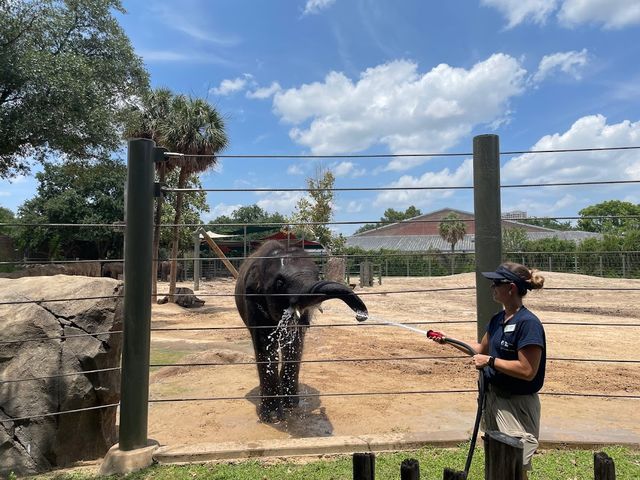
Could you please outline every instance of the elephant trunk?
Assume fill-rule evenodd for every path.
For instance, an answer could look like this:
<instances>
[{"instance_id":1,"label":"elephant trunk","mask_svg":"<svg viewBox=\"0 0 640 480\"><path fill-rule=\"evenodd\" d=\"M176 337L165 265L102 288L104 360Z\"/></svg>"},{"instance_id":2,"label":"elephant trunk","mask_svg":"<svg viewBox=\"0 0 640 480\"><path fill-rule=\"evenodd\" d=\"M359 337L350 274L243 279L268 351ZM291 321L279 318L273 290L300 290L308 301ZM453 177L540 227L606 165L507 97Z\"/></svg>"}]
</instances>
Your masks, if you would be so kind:
<instances>
[{"instance_id":1,"label":"elephant trunk","mask_svg":"<svg viewBox=\"0 0 640 480\"><path fill-rule=\"evenodd\" d=\"M363 301L348 287L340 283L331 281L319 281L310 288L309 293L314 295L307 298L313 299L313 304L318 304L326 300L334 298L339 299L346 303L356 314L357 321L365 321L368 317L368 313L367 308Z\"/></svg>"}]
</instances>

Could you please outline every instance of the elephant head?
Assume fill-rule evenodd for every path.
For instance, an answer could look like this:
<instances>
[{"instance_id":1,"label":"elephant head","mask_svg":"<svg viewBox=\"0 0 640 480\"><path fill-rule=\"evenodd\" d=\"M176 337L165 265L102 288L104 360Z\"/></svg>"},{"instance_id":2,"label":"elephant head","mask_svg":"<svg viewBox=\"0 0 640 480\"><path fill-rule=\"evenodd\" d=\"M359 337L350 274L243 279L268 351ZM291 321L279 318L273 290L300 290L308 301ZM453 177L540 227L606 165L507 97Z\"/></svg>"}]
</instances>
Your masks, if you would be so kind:
<instances>
[{"instance_id":1,"label":"elephant head","mask_svg":"<svg viewBox=\"0 0 640 480\"><path fill-rule=\"evenodd\" d=\"M251 333L260 381L261 400L258 409L259 417L264 421L277 421L283 419L283 409L297 405L299 369L303 346L305 327L309 324L313 309L324 301L335 298L344 301L356 314L356 319L361 322L367 318L367 309L363 301L348 287L340 283L319 280L319 270L311 257L301 249L289 249L278 241L269 241L262 245L241 267L236 285L236 304L241 317ZM279 362L278 351L282 354L283 363ZM286 341L281 341L284 333Z\"/></svg>"}]
</instances>

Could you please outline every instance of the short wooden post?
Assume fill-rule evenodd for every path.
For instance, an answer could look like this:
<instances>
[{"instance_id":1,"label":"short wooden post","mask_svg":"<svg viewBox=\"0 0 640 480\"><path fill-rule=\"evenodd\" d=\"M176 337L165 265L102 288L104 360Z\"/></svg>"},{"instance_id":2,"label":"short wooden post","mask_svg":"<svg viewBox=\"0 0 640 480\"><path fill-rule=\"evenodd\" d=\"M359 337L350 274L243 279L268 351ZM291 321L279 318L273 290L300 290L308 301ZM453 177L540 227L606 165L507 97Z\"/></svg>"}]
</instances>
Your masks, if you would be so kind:
<instances>
[{"instance_id":1,"label":"short wooden post","mask_svg":"<svg viewBox=\"0 0 640 480\"><path fill-rule=\"evenodd\" d=\"M466 480L467 478L466 474L462 471L458 471L447 468L446 467L443 473L443 480Z\"/></svg>"},{"instance_id":2,"label":"short wooden post","mask_svg":"<svg viewBox=\"0 0 640 480\"><path fill-rule=\"evenodd\" d=\"M375 454L371 452L367 452L363 453L353 453L353 480L375 480Z\"/></svg>"},{"instance_id":3,"label":"short wooden post","mask_svg":"<svg viewBox=\"0 0 640 480\"><path fill-rule=\"evenodd\" d=\"M613 459L603 452L598 452L594 454L594 480L616 480L615 467Z\"/></svg>"},{"instance_id":4,"label":"short wooden post","mask_svg":"<svg viewBox=\"0 0 640 480\"><path fill-rule=\"evenodd\" d=\"M419 480L420 478L419 462L415 459L404 459L401 464L401 480Z\"/></svg>"},{"instance_id":5,"label":"short wooden post","mask_svg":"<svg viewBox=\"0 0 640 480\"><path fill-rule=\"evenodd\" d=\"M487 431L484 436L485 454L485 478L493 480L506 480L521 479L523 471L523 447L518 439L497 431Z\"/></svg>"},{"instance_id":6,"label":"short wooden post","mask_svg":"<svg viewBox=\"0 0 640 480\"><path fill-rule=\"evenodd\" d=\"M373 286L373 265L370 261L366 260L360 264L360 287L369 287Z\"/></svg>"}]
</instances>

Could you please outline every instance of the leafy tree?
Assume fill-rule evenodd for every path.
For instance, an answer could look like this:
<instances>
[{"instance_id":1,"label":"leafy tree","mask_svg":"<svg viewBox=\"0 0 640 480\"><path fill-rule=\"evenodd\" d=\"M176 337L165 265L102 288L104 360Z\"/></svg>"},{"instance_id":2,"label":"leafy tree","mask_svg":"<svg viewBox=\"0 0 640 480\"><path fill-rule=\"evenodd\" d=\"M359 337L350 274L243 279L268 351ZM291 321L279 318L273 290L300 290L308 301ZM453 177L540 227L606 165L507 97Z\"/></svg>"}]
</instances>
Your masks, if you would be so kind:
<instances>
[{"instance_id":1,"label":"leafy tree","mask_svg":"<svg viewBox=\"0 0 640 480\"><path fill-rule=\"evenodd\" d=\"M148 79L141 60L135 53L128 39L114 17L112 11L125 12L119 0L5 0L0 3L0 178L8 178L29 171L27 156L43 161L52 153L63 154L69 158L81 159L94 156L104 156L118 147L122 123L128 112L128 103L147 89Z\"/></svg>"},{"instance_id":2,"label":"leafy tree","mask_svg":"<svg viewBox=\"0 0 640 480\"><path fill-rule=\"evenodd\" d=\"M184 189L189 178L216 165L217 161L215 154L227 147L228 140L223 119L216 109L205 100L181 95L177 95L166 89L157 89L144 96L138 109L131 114L125 133L127 135L153 139L158 146L163 146L169 150L183 155L169 158L158 173L161 181L165 172L177 170L178 174L177 188ZM171 224L178 225L182 222L184 192L177 192L175 196L174 218ZM176 259L179 251L180 239L180 228L176 226L172 230L173 239L170 258ZM172 260L169 295L174 296L176 285L176 261ZM157 251L160 234L156 231L153 248ZM157 292L155 274L153 280L153 294ZM160 214L161 206L156 207L156 221Z\"/></svg>"},{"instance_id":3,"label":"leafy tree","mask_svg":"<svg viewBox=\"0 0 640 480\"><path fill-rule=\"evenodd\" d=\"M517 228L502 228L502 238L503 250L506 252L519 252L524 251L526 245L528 240L526 232L523 228L515 227Z\"/></svg>"},{"instance_id":4,"label":"leafy tree","mask_svg":"<svg viewBox=\"0 0 640 480\"><path fill-rule=\"evenodd\" d=\"M137 107L132 110L127 122L124 134L125 138L144 138L154 140L157 144L161 144L163 140L161 135L165 130L164 125L171 117L171 107L176 95L168 89L162 88L146 91ZM163 211L166 203L166 197L156 197L154 221L154 227L152 251L152 258L160 259L161 223L171 224L171 219L165 218ZM155 162L157 181L162 185L166 183L166 174L177 166L174 162ZM152 299L157 295L157 271L159 262L152 262ZM172 198L175 204L175 196L168 195L167 198ZM173 218L175 217L175 208L172 208ZM177 178L172 187L177 186Z\"/></svg>"},{"instance_id":5,"label":"leafy tree","mask_svg":"<svg viewBox=\"0 0 640 480\"><path fill-rule=\"evenodd\" d=\"M552 229L556 230L565 231L572 230L574 229L570 222L559 222L558 220L549 218L528 218L524 219L519 219L518 222Z\"/></svg>"},{"instance_id":6,"label":"leafy tree","mask_svg":"<svg viewBox=\"0 0 640 480\"><path fill-rule=\"evenodd\" d=\"M259 223L286 223L286 219L285 216L279 213L270 214L256 204L248 206L243 206L233 211L231 216L234 223L254 224ZM274 227L274 230L280 230L280 227Z\"/></svg>"},{"instance_id":7,"label":"leafy tree","mask_svg":"<svg viewBox=\"0 0 640 480\"><path fill-rule=\"evenodd\" d=\"M246 234L249 240L264 238L263 237L282 230L284 225L288 222L287 218L280 213L276 212L272 214L269 213L256 204L247 206L242 206L235 210L229 215L220 216L212 220L209 224L245 224L249 225L270 223L281 224L280 226L274 225L273 228L260 232ZM230 230L222 227L222 232Z\"/></svg>"},{"instance_id":8,"label":"leafy tree","mask_svg":"<svg viewBox=\"0 0 640 480\"><path fill-rule=\"evenodd\" d=\"M126 178L126 167L121 161L114 159L104 159L96 161L59 163L45 162L43 171L36 174L38 185L36 195L18 208L18 217L20 223L120 224L124 217L124 189ZM30 257L43 256L47 258L119 258L122 254L123 232L121 227L38 227L17 227L17 240L19 247L25 249Z\"/></svg>"},{"instance_id":9,"label":"leafy tree","mask_svg":"<svg viewBox=\"0 0 640 480\"><path fill-rule=\"evenodd\" d=\"M640 229L640 206L630 202L615 200L611 200L587 207L579 211L582 218L578 220L578 227L582 230L601 233L620 233L628 231ZM639 218L618 218L623 216L636 216ZM585 218L585 217L597 216L603 218Z\"/></svg>"},{"instance_id":10,"label":"leafy tree","mask_svg":"<svg viewBox=\"0 0 640 480\"><path fill-rule=\"evenodd\" d=\"M419 209L412 205L413 206L408 207L404 212L398 211L392 208L385 210L384 214L380 219L381 222L388 223L393 223L402 221L407 219L416 217L422 215L422 213ZM357 230L356 229L355 234L360 233L377 228L382 225L378 224L365 224Z\"/></svg>"},{"instance_id":11,"label":"leafy tree","mask_svg":"<svg viewBox=\"0 0 640 480\"><path fill-rule=\"evenodd\" d=\"M334 195L333 189L335 178L331 171L318 169L315 177L307 178L308 197L304 197L299 200L290 222L296 224L293 228L295 232L308 239L313 239L319 242L326 248L330 250L335 247L341 247L342 240L332 232L326 224L332 220Z\"/></svg>"},{"instance_id":12,"label":"leafy tree","mask_svg":"<svg viewBox=\"0 0 640 480\"><path fill-rule=\"evenodd\" d=\"M0 223L11 223L15 222L15 216L12 210L0 206ZM10 235L13 230L12 227L0 227L0 234Z\"/></svg>"},{"instance_id":13,"label":"leafy tree","mask_svg":"<svg viewBox=\"0 0 640 480\"><path fill-rule=\"evenodd\" d=\"M526 251L537 252L572 252L576 250L577 246L576 242L572 240L564 240L557 237L550 238L546 238L535 240L529 240L525 246Z\"/></svg>"},{"instance_id":14,"label":"leafy tree","mask_svg":"<svg viewBox=\"0 0 640 480\"><path fill-rule=\"evenodd\" d=\"M210 210L207 200L206 192L198 191L185 196L182 205L182 221L186 224L202 224L201 214ZM161 224L172 224L175 218L175 192L167 192L163 202L158 202L162 207ZM172 230L168 228L161 229L160 242L165 253L170 250L172 239ZM182 228L180 231L180 244L188 246L192 248L193 240L193 228ZM178 183L178 172L174 170L168 174L165 181L165 185L169 188L176 188ZM186 188L193 188L202 189L202 183L197 175L193 175L187 179ZM160 258L169 256L163 254L158 257Z\"/></svg>"},{"instance_id":15,"label":"leafy tree","mask_svg":"<svg viewBox=\"0 0 640 480\"><path fill-rule=\"evenodd\" d=\"M451 212L444 217L439 225L439 234L445 241L451 245L451 274L453 275L455 271L455 259L454 255L455 250L455 246L459 241L463 239L466 232L466 228L465 224L455 212Z\"/></svg>"},{"instance_id":16,"label":"leafy tree","mask_svg":"<svg viewBox=\"0 0 640 480\"><path fill-rule=\"evenodd\" d=\"M171 105L171 116L168 122L163 122L161 136L163 145L172 151L184 154L184 157L175 157L169 163L174 163L178 170L178 188L184 188L189 177L195 174L203 172L216 165L217 161L215 154L227 147L228 140L223 119L214 107L204 100L180 95L174 98ZM175 293L177 272L175 259L179 250L179 227L175 226L173 230L173 240L171 254L172 261L169 293L170 297ZM184 192L177 192L176 197L174 224L181 224L182 205L184 196Z\"/></svg>"}]
</instances>

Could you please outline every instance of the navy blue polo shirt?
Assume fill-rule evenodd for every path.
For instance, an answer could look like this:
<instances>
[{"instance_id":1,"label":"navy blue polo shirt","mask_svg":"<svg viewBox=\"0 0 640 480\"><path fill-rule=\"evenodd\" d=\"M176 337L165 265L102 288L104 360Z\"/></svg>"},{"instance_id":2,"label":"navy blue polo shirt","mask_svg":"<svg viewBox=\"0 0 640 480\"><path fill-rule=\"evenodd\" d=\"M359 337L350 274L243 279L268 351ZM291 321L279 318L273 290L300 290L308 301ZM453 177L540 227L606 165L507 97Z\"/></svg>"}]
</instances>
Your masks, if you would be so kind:
<instances>
[{"instance_id":1,"label":"navy blue polo shirt","mask_svg":"<svg viewBox=\"0 0 640 480\"><path fill-rule=\"evenodd\" d=\"M484 368L485 377L489 383L507 392L517 395L536 393L543 387L546 367L546 341L544 329L539 319L523 305L507 323L503 324L505 314L504 310L493 316L487 328L490 341L489 355L499 359L512 360L518 360L518 350L530 345L537 345L543 348L538 371L534 379L530 381L520 379L507 375L489 367Z\"/></svg>"}]
</instances>

